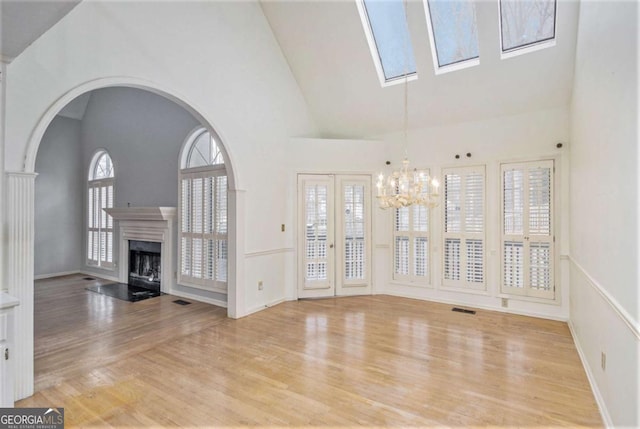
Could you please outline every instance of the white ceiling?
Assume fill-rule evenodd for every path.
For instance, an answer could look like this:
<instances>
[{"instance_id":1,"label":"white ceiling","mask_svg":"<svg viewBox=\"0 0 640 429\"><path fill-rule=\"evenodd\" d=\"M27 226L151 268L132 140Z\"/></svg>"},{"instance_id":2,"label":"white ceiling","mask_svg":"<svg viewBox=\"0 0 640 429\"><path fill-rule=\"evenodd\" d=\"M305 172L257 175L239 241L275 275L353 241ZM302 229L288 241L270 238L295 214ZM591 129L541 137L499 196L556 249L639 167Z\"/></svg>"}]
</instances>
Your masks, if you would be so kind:
<instances>
[{"instance_id":1,"label":"white ceiling","mask_svg":"<svg viewBox=\"0 0 640 429\"><path fill-rule=\"evenodd\" d=\"M558 0L557 43L555 47L503 60L500 55L497 1L478 1L476 5L481 65L458 71L435 75L424 9L421 1L410 0L407 13L418 72L418 80L409 83L409 128L418 128L520 113L569 104L571 96L579 6L576 1ZM360 138L379 135L400 130L403 126L403 84L382 88L377 76L358 12L355 0L275 1L266 0L260 4L287 59L323 137Z\"/></svg>"},{"instance_id":2,"label":"white ceiling","mask_svg":"<svg viewBox=\"0 0 640 429\"><path fill-rule=\"evenodd\" d=\"M480 0L476 4L480 57L480 66L439 75L435 75L423 4L420 0L408 0L408 18L418 73L418 79L409 83L409 128L420 128L514 114L567 105L571 96L579 6L577 0L558 0L557 46L504 60L500 59L497 0ZM304 96L323 138L364 138L402 130L403 125L404 85L381 88L354 0L262 0L261 5ZM76 6L82 0L0 0L1 20L1 56L5 59L14 58Z\"/></svg>"},{"instance_id":3,"label":"white ceiling","mask_svg":"<svg viewBox=\"0 0 640 429\"><path fill-rule=\"evenodd\" d=\"M82 0L0 0L0 58L6 61L10 61L21 53L32 43L75 7Z\"/></svg>"}]
</instances>

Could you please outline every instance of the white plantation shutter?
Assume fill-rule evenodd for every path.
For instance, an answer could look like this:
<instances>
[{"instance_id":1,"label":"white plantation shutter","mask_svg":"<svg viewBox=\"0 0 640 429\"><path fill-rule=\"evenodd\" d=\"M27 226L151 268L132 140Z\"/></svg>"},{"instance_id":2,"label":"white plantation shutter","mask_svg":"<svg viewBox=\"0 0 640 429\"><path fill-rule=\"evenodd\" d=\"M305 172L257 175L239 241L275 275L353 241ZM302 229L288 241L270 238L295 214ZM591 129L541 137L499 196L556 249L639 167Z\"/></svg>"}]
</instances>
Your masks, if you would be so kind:
<instances>
[{"instance_id":1,"label":"white plantation shutter","mask_svg":"<svg viewBox=\"0 0 640 429\"><path fill-rule=\"evenodd\" d=\"M553 299L555 295L553 265L554 252L553 225L553 161L538 161L534 162L502 164L502 292L511 294Z\"/></svg>"},{"instance_id":2,"label":"white plantation shutter","mask_svg":"<svg viewBox=\"0 0 640 429\"><path fill-rule=\"evenodd\" d=\"M226 170L223 165L216 164L212 167L202 167L181 170L180 177L180 199L179 220L180 230L179 283L193 287L226 293L227 281L227 185Z\"/></svg>"},{"instance_id":3,"label":"white plantation shutter","mask_svg":"<svg viewBox=\"0 0 640 429\"><path fill-rule=\"evenodd\" d=\"M113 207L114 193L113 179L101 179L88 182L88 197L87 201L88 213L87 223L88 227L87 236L87 260L90 265L94 265L110 269L113 265L113 218L102 209Z\"/></svg>"},{"instance_id":4,"label":"white plantation shutter","mask_svg":"<svg viewBox=\"0 0 640 429\"><path fill-rule=\"evenodd\" d=\"M365 212L365 189L364 185L346 183L343 187L343 201L344 217L343 221L344 237L344 281L365 279L365 269L368 262L366 259Z\"/></svg>"},{"instance_id":5,"label":"white plantation shutter","mask_svg":"<svg viewBox=\"0 0 640 429\"><path fill-rule=\"evenodd\" d=\"M453 168L443 170L444 180L444 194L443 273L443 286L460 287L470 289L485 289L485 170L484 166Z\"/></svg>"},{"instance_id":6,"label":"white plantation shutter","mask_svg":"<svg viewBox=\"0 0 640 429\"><path fill-rule=\"evenodd\" d=\"M412 206L394 209L394 259L393 264L394 268L393 277L396 280L409 282L427 286L430 282L430 274L429 257L430 253L429 238L429 209L423 206ZM427 177L430 172L426 171Z\"/></svg>"}]
</instances>

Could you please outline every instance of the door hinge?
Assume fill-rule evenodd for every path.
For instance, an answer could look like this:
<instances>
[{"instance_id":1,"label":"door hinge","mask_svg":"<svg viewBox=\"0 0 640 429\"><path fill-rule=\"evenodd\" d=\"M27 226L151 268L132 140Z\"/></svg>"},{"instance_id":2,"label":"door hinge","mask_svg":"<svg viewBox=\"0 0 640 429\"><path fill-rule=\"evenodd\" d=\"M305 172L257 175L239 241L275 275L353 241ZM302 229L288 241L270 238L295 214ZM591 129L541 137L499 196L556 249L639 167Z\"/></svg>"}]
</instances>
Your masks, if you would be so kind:
<instances>
[{"instance_id":1,"label":"door hinge","mask_svg":"<svg viewBox=\"0 0 640 429\"><path fill-rule=\"evenodd\" d=\"M556 238L554 235L553 237L553 241L555 244L556 240Z\"/></svg>"},{"instance_id":2,"label":"door hinge","mask_svg":"<svg viewBox=\"0 0 640 429\"><path fill-rule=\"evenodd\" d=\"M4 353L5 360L8 360L9 358L9 348L7 348L9 347L5 348L5 352Z\"/></svg>"}]
</instances>

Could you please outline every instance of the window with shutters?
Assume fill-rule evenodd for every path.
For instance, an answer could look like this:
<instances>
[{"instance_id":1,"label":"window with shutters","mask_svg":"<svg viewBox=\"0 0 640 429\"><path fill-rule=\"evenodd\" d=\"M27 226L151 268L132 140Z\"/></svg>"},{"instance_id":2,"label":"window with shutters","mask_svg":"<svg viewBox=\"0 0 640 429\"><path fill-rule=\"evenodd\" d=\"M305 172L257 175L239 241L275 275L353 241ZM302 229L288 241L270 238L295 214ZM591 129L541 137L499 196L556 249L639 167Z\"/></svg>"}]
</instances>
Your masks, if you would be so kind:
<instances>
[{"instance_id":1,"label":"window with shutters","mask_svg":"<svg viewBox=\"0 0 640 429\"><path fill-rule=\"evenodd\" d=\"M223 155L217 142L210 132L202 128L194 132L187 141L181 161L179 193L179 259L178 282L183 285L226 293L227 287L228 237L227 222L227 178Z\"/></svg>"},{"instance_id":2,"label":"window with shutters","mask_svg":"<svg viewBox=\"0 0 640 429\"><path fill-rule=\"evenodd\" d=\"M475 167L451 168L443 170L444 182L444 201L443 262L443 286L471 289L485 289L485 170L484 165Z\"/></svg>"},{"instance_id":3,"label":"window with shutters","mask_svg":"<svg viewBox=\"0 0 640 429\"><path fill-rule=\"evenodd\" d=\"M501 168L502 184L502 292L510 294L555 299L553 262L554 254L553 211L553 160L535 162L503 164Z\"/></svg>"},{"instance_id":4,"label":"window with shutters","mask_svg":"<svg viewBox=\"0 0 640 429\"><path fill-rule=\"evenodd\" d=\"M414 206L394 209L393 241L394 245L393 278L400 281L405 281L426 286L430 284L430 263L429 210L426 206Z\"/></svg>"},{"instance_id":5,"label":"window with shutters","mask_svg":"<svg viewBox=\"0 0 640 429\"><path fill-rule=\"evenodd\" d=\"M107 151L101 150L95 154L90 164L88 182L87 209L87 261L89 265L107 268L113 268L113 218L102 209L113 207L114 199L114 179L115 175L113 163Z\"/></svg>"}]
</instances>

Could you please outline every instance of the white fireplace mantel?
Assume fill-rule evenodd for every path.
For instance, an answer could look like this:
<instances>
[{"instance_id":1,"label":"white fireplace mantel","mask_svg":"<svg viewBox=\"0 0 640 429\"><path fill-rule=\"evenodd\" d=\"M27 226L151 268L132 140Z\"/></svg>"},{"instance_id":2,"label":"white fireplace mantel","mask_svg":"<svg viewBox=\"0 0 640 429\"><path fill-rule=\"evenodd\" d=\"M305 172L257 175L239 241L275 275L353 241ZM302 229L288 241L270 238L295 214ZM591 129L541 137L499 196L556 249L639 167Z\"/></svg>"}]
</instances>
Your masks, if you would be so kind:
<instances>
[{"instance_id":1,"label":"white fireplace mantel","mask_svg":"<svg viewBox=\"0 0 640 429\"><path fill-rule=\"evenodd\" d=\"M175 283L174 249L173 240L174 222L177 212L176 207L121 207L104 209L107 213L113 217L114 221L119 228L119 257L120 261L119 268L119 282L127 284L129 269L129 240L156 242L161 243L161 292L171 293Z\"/></svg>"},{"instance_id":2,"label":"white fireplace mantel","mask_svg":"<svg viewBox=\"0 0 640 429\"><path fill-rule=\"evenodd\" d=\"M120 207L116 208L109 208L103 209L115 220L136 220L159 221L170 220L176 218L177 209L174 207Z\"/></svg>"}]
</instances>

